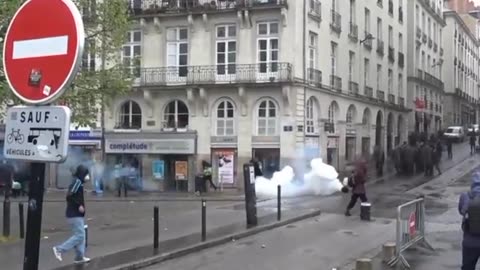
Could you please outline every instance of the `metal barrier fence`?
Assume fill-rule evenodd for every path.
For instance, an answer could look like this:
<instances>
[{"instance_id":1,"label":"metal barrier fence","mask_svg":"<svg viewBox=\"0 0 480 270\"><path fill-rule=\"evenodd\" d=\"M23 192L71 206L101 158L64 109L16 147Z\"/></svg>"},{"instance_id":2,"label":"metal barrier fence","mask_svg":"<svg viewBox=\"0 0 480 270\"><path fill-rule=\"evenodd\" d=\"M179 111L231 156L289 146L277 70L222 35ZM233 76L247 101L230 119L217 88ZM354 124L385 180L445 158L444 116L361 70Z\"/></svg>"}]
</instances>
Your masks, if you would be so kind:
<instances>
[{"instance_id":1,"label":"metal barrier fence","mask_svg":"<svg viewBox=\"0 0 480 270\"><path fill-rule=\"evenodd\" d=\"M387 264L392 267L396 265L399 261L402 265L410 270L410 266L402 253L414 245L418 245L430 250L434 251L433 247L428 243L425 237L425 202L424 198L420 198L398 206L397 210L396 233L396 250L395 255Z\"/></svg>"}]
</instances>

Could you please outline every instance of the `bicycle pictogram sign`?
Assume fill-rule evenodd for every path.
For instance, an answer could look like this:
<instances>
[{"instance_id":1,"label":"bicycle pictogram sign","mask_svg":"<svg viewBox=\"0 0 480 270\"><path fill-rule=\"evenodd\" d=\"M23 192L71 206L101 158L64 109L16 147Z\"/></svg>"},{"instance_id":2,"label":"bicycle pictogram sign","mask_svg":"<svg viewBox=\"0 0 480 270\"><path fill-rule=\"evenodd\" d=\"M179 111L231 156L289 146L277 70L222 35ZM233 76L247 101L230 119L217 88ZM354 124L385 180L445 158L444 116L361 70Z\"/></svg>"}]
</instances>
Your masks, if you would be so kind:
<instances>
[{"instance_id":1,"label":"bicycle pictogram sign","mask_svg":"<svg viewBox=\"0 0 480 270\"><path fill-rule=\"evenodd\" d=\"M8 143L12 143L14 142L19 144L23 144L24 142L24 135L20 133L20 129L15 129L13 127L11 133L8 134L7 139Z\"/></svg>"}]
</instances>

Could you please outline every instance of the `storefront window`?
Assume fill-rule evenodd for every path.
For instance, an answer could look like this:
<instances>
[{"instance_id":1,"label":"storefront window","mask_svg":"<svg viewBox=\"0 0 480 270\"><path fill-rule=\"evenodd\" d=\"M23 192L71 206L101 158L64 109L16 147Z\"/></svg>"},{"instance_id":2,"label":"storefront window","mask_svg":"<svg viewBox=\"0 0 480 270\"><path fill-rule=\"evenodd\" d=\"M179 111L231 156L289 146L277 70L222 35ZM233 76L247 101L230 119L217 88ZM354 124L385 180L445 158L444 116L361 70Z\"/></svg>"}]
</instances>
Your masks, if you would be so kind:
<instances>
[{"instance_id":1,"label":"storefront window","mask_svg":"<svg viewBox=\"0 0 480 270\"><path fill-rule=\"evenodd\" d=\"M174 100L169 103L166 107L164 113L164 118L165 124L167 128L187 128L189 123L189 112L187 107L184 102L183 102L179 100Z\"/></svg>"},{"instance_id":2,"label":"storefront window","mask_svg":"<svg viewBox=\"0 0 480 270\"><path fill-rule=\"evenodd\" d=\"M135 102L133 101L127 101L122 105L120 113L120 120L121 128L126 129L140 129L142 125L142 114L140 106Z\"/></svg>"}]
</instances>

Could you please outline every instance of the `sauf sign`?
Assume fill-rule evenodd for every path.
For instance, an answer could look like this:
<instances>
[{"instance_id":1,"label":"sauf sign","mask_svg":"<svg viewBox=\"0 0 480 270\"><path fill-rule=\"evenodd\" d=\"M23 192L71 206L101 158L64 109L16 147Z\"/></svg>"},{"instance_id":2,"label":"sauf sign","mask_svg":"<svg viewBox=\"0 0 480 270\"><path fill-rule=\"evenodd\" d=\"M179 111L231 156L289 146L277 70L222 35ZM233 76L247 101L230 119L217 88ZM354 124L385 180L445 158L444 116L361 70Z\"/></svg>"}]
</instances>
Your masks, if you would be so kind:
<instances>
[{"instance_id":1,"label":"sauf sign","mask_svg":"<svg viewBox=\"0 0 480 270\"><path fill-rule=\"evenodd\" d=\"M67 156L71 109L61 106L48 106L59 98L70 85L78 72L82 55L85 36L82 18L78 9L71 0L26 0L13 16L5 35L3 53L3 65L6 80L12 91L19 99L31 106L16 106L8 109L6 121L6 140L4 146L4 155L9 159L32 161L29 191L27 230L25 242L24 270L38 270L40 240L42 219L42 210L46 162L63 162Z\"/></svg>"},{"instance_id":2,"label":"sauf sign","mask_svg":"<svg viewBox=\"0 0 480 270\"><path fill-rule=\"evenodd\" d=\"M29 107L25 106L19 106L9 109L7 114L6 141L4 149L5 158L35 161L48 161L61 162L67 157L68 143L68 136L70 121L70 109L66 107L54 106Z\"/></svg>"}]
</instances>

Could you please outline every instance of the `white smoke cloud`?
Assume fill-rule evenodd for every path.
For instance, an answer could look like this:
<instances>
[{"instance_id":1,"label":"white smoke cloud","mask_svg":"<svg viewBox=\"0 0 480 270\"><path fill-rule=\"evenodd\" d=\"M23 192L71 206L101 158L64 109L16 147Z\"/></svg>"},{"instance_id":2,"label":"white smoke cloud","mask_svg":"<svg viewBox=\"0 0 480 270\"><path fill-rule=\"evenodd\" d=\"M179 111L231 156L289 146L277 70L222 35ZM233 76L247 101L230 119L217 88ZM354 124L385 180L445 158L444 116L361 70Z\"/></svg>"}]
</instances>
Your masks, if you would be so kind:
<instances>
[{"instance_id":1,"label":"white smoke cloud","mask_svg":"<svg viewBox=\"0 0 480 270\"><path fill-rule=\"evenodd\" d=\"M281 171L274 173L272 178L268 179L264 177L257 177L255 180L256 195L262 197L272 197L277 195L277 185L281 186L282 197L293 197L309 195L318 195L327 196L341 191L344 186L338 179L339 175L335 168L327 164L325 164L321 158L311 160L311 170L303 175L303 180L296 177L293 168L289 166L284 167Z\"/></svg>"}]
</instances>

